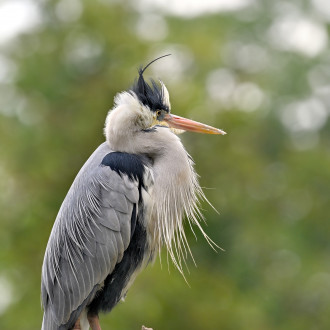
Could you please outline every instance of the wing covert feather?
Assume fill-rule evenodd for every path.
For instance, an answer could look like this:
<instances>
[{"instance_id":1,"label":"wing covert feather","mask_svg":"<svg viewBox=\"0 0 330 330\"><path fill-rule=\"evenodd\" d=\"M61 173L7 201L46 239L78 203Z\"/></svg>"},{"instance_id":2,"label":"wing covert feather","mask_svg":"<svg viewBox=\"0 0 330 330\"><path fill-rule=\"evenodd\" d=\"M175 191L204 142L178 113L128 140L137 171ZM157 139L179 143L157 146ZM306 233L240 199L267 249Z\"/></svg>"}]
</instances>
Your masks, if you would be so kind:
<instances>
[{"instance_id":1,"label":"wing covert feather","mask_svg":"<svg viewBox=\"0 0 330 330\"><path fill-rule=\"evenodd\" d=\"M44 319L49 320L50 315L58 326L65 324L70 320L70 315L83 303L87 305L93 297L86 302L87 297L95 290L95 285L101 285L108 274L112 272L116 264L122 259L123 255L129 244L131 236L131 220L134 204L137 209L139 198L138 181L130 178L125 174L120 175L108 167L100 165L105 154L111 152L106 144L102 144L94 153L86 163L77 176L64 201L57 217L48 243L44 260L42 275L42 299L45 315Z\"/></svg>"}]
</instances>

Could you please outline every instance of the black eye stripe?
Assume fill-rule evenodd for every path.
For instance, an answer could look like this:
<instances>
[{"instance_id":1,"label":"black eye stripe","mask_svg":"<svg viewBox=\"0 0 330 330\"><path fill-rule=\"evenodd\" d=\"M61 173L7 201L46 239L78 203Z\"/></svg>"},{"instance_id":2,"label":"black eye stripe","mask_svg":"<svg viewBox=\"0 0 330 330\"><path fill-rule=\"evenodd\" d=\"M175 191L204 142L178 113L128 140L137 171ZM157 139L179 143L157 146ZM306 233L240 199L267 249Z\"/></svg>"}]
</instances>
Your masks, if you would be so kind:
<instances>
[{"instance_id":1,"label":"black eye stripe","mask_svg":"<svg viewBox=\"0 0 330 330\"><path fill-rule=\"evenodd\" d=\"M148 64L144 69L140 68L138 72L139 74L138 78L132 87L130 92L134 93L142 104L149 107L150 110L156 112L154 111L161 110L167 113L170 111L169 106L166 101L166 96L165 98L164 92L160 84L155 81L156 80L151 79L149 85L145 80L143 76L144 71L150 64L159 59L168 56L169 54L160 57L153 61Z\"/></svg>"},{"instance_id":2,"label":"black eye stripe","mask_svg":"<svg viewBox=\"0 0 330 330\"><path fill-rule=\"evenodd\" d=\"M131 89L131 91L135 93L139 100L142 104L148 106L152 111L163 110L166 112L169 112L169 106L165 102L163 91L159 85L153 80L151 80L152 84L148 85L141 74L138 79Z\"/></svg>"}]
</instances>

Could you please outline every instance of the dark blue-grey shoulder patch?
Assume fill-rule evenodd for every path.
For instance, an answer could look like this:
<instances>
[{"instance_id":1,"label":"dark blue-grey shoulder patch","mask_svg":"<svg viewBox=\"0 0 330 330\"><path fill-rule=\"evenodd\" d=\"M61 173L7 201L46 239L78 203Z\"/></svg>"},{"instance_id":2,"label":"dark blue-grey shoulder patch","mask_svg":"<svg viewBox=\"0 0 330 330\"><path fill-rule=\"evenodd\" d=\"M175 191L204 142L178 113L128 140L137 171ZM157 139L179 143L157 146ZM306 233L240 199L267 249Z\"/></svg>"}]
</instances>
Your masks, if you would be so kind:
<instances>
[{"instance_id":1,"label":"dark blue-grey shoulder patch","mask_svg":"<svg viewBox=\"0 0 330 330\"><path fill-rule=\"evenodd\" d=\"M146 165L146 161L144 156L122 152L111 152L106 155L103 159L101 165L105 166L109 166L112 170L116 172L120 175L125 174L132 180L134 179L139 181L140 185L144 186L143 181L143 177L145 169L144 165Z\"/></svg>"}]
</instances>

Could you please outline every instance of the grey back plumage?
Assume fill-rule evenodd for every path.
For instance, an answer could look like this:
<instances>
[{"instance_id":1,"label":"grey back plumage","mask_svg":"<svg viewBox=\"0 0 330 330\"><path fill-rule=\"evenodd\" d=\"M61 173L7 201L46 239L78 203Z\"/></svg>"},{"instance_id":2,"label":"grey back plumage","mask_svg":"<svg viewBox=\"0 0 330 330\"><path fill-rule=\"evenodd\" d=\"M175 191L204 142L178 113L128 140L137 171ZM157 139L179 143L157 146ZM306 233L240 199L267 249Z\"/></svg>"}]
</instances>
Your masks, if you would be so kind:
<instances>
[{"instance_id":1,"label":"grey back plumage","mask_svg":"<svg viewBox=\"0 0 330 330\"><path fill-rule=\"evenodd\" d=\"M44 315L42 330L61 329L70 329L81 312L93 299L97 290L101 288L107 275L111 273L116 265L121 259L130 242L131 236L131 219L133 206L137 207L140 195L138 179L128 178L127 174L120 174L101 164L103 157L112 151L107 143L103 143L91 156L79 172L68 193L61 207L55 222L46 250L42 271L42 281L41 292Z\"/></svg>"}]
</instances>

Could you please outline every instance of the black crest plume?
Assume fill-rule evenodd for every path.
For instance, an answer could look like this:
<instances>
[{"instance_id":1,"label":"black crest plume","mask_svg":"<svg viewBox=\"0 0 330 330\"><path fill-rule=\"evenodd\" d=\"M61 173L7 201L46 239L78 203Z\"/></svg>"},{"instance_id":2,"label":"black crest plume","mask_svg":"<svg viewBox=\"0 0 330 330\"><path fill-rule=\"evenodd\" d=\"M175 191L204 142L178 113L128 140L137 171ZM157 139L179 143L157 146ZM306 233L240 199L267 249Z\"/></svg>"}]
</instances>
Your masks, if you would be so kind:
<instances>
[{"instance_id":1,"label":"black crest plume","mask_svg":"<svg viewBox=\"0 0 330 330\"><path fill-rule=\"evenodd\" d=\"M156 80L151 79L151 86L144 80L143 74L145 71L151 64L160 59L172 54L166 54L155 59L149 63L143 68L142 67L138 69L139 77L135 82L131 89L136 95L141 103L149 107L153 111L160 110L164 110L169 113L169 107L164 101L164 97L162 89L155 81Z\"/></svg>"}]
</instances>

